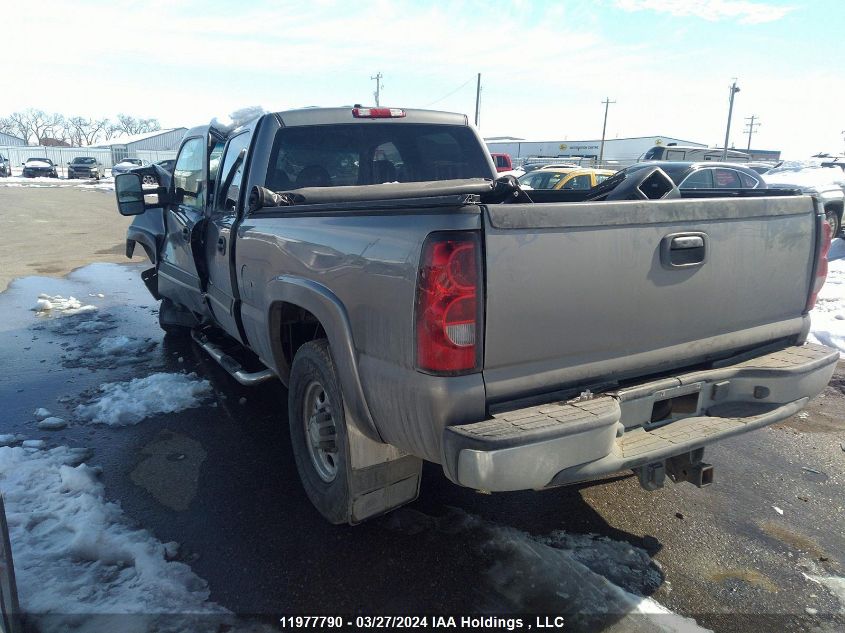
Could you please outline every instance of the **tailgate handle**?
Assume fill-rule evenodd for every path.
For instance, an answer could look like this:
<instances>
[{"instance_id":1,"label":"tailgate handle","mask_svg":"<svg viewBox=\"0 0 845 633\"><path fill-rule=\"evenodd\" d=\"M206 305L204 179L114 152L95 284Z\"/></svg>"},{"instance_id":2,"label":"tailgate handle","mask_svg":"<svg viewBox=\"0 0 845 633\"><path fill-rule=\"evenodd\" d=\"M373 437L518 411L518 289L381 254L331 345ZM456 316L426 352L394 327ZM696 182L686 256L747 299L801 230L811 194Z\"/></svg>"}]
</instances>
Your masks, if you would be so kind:
<instances>
[{"instance_id":1,"label":"tailgate handle","mask_svg":"<svg viewBox=\"0 0 845 633\"><path fill-rule=\"evenodd\" d=\"M683 268L699 266L706 262L707 236L703 233L695 233L687 233L671 234L664 237L661 244L661 263L668 268Z\"/></svg>"}]
</instances>

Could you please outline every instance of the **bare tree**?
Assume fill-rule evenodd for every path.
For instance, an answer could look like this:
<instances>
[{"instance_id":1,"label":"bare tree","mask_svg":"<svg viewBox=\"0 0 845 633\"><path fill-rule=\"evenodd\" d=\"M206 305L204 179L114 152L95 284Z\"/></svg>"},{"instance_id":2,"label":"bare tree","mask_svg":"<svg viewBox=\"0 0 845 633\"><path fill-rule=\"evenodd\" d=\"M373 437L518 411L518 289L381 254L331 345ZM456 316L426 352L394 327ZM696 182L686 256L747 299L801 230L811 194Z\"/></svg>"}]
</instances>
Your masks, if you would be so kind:
<instances>
[{"instance_id":1,"label":"bare tree","mask_svg":"<svg viewBox=\"0 0 845 633\"><path fill-rule=\"evenodd\" d=\"M93 119L89 119L79 116L68 118L68 126L72 143L77 146L90 146L98 140L111 125L110 121L106 118L97 120Z\"/></svg>"},{"instance_id":2,"label":"bare tree","mask_svg":"<svg viewBox=\"0 0 845 633\"><path fill-rule=\"evenodd\" d=\"M100 140L108 140L120 135L133 135L160 130L161 126L158 120L154 118L143 119L120 113L115 123L107 118L96 119L77 116L67 118L58 113L48 113L40 109L30 108L23 111L14 112L7 117L0 118L0 131L17 136L32 144L41 144L45 142L60 143L69 142L74 145L81 146L90 145Z\"/></svg>"},{"instance_id":3,"label":"bare tree","mask_svg":"<svg viewBox=\"0 0 845 633\"><path fill-rule=\"evenodd\" d=\"M139 119L122 113L117 115L117 123L115 127L120 131L128 135L133 135L160 130L161 126L157 119L152 118L148 119Z\"/></svg>"}]
</instances>

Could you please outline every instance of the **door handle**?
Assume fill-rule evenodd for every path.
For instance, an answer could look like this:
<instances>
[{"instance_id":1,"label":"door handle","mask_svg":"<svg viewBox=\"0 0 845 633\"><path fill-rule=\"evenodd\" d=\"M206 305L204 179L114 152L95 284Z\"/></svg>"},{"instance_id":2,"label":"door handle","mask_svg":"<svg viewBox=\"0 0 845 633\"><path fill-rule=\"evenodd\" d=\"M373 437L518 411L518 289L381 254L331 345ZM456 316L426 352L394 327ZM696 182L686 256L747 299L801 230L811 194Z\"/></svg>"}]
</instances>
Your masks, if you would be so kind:
<instances>
[{"instance_id":1,"label":"door handle","mask_svg":"<svg viewBox=\"0 0 845 633\"><path fill-rule=\"evenodd\" d=\"M702 232L694 233L680 233L667 235L662 239L660 249L661 262L664 267L672 269L694 267L703 265L707 257L707 248L708 236Z\"/></svg>"},{"instance_id":2,"label":"door handle","mask_svg":"<svg viewBox=\"0 0 845 633\"><path fill-rule=\"evenodd\" d=\"M225 254L226 250L226 239L224 236L220 236L217 241L217 249L220 254Z\"/></svg>"},{"instance_id":3,"label":"door handle","mask_svg":"<svg viewBox=\"0 0 845 633\"><path fill-rule=\"evenodd\" d=\"M704 241L703 237L696 235L692 236L679 236L672 239L670 248L673 250L699 248L704 248Z\"/></svg>"}]
</instances>

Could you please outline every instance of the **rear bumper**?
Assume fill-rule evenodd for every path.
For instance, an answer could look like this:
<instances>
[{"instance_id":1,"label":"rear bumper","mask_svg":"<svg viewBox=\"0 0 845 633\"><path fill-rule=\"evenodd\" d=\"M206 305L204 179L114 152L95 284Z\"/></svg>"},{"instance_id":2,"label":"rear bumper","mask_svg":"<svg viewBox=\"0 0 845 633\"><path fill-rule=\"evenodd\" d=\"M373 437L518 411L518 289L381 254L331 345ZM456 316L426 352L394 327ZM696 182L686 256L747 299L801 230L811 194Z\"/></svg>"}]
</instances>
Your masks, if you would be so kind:
<instances>
[{"instance_id":1,"label":"rear bumper","mask_svg":"<svg viewBox=\"0 0 845 633\"><path fill-rule=\"evenodd\" d=\"M582 481L660 461L679 455L728 437L762 427L794 415L827 386L840 356L837 350L809 344L765 354L716 368L688 373L610 392L579 402L560 402L502 413L483 421L444 429L442 464L447 477L459 485L490 491L536 489ZM670 399L674 413L657 423L650 424L655 404Z\"/></svg>"}]
</instances>

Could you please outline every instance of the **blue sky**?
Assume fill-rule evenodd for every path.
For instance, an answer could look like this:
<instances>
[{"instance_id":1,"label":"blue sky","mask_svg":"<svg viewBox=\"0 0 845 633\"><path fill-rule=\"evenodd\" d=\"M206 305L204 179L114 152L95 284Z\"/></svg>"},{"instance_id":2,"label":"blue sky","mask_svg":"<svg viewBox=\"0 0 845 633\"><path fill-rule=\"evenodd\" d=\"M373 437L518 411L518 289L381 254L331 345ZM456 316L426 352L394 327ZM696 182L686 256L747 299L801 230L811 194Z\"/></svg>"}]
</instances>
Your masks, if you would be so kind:
<instances>
[{"instance_id":1,"label":"blue sky","mask_svg":"<svg viewBox=\"0 0 845 633\"><path fill-rule=\"evenodd\" d=\"M114 116L118 111L159 119L164 126L193 125L251 104L271 109L373 103L371 75L383 72L382 105L435 108L474 114L476 73L482 73L481 130L485 136L509 135L532 139L588 139L600 136L605 96L617 101L610 107L608 138L661 134L709 144L722 144L728 108L728 87L735 76L742 91L737 96L730 142L744 148L744 118L755 114L762 123L752 143L757 147L782 150L789 157L845 150L845 62L841 61L845 0L541 0L420 2L370 0L356 3L315 0L302 2L122 0L58 2L39 1L36 17L30 2L6 5L0 44L10 62L0 74L0 116L28 107L82 116Z\"/></svg>"}]
</instances>

